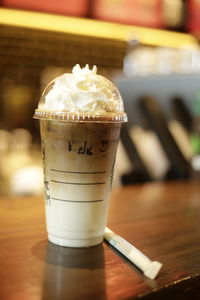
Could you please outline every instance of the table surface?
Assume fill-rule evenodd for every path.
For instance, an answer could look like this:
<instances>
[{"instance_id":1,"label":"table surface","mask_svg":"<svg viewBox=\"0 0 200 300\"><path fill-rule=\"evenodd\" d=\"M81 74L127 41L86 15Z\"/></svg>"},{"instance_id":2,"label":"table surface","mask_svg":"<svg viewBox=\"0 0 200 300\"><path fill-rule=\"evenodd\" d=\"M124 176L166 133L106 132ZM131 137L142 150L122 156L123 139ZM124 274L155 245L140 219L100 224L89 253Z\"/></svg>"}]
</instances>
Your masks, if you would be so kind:
<instances>
[{"instance_id":1,"label":"table surface","mask_svg":"<svg viewBox=\"0 0 200 300\"><path fill-rule=\"evenodd\" d=\"M200 286L200 181L186 181L182 182L158 183L130 186L120 188L113 191L111 198L110 212L108 224L111 229L122 236L153 260L158 260L164 264L156 280L148 279L132 264L105 242L98 246L85 249L64 248L48 243L45 228L44 202L42 197L30 197L0 198L0 300L10 300L61 299L134 299L138 298L147 299L197 299L199 294Z\"/></svg>"}]
</instances>

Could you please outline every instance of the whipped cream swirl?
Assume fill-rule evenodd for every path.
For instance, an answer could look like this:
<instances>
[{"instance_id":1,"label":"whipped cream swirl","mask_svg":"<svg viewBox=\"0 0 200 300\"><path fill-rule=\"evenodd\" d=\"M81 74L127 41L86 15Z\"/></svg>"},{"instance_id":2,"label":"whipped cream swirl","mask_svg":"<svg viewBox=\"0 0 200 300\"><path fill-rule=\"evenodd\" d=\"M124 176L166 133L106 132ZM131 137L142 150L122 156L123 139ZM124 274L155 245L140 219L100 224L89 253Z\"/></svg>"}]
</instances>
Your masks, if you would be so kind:
<instances>
[{"instance_id":1,"label":"whipped cream swirl","mask_svg":"<svg viewBox=\"0 0 200 300\"><path fill-rule=\"evenodd\" d=\"M51 87L50 91L46 95L44 99L44 103L39 104L39 109L47 111L63 112L78 113L91 113L96 114L117 113L124 112L123 102L121 97L118 91L114 85L108 80L104 77L97 74L97 67L95 66L90 70L88 65L81 69L79 65L75 65L72 71L72 74L64 74L56 79Z\"/></svg>"}]
</instances>

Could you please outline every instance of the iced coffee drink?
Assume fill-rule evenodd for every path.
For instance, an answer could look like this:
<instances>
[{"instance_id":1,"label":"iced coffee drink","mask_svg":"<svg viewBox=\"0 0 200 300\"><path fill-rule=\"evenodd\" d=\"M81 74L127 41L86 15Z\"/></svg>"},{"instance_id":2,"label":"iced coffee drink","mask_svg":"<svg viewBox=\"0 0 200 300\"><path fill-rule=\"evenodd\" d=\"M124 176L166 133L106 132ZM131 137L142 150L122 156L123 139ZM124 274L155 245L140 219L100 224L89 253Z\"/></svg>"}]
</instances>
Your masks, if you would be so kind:
<instances>
[{"instance_id":1,"label":"iced coffee drink","mask_svg":"<svg viewBox=\"0 0 200 300\"><path fill-rule=\"evenodd\" d=\"M77 247L87 247L99 244L103 239L104 230L106 225L115 158L120 134L121 124L126 121L122 100L115 86L105 78L97 74L96 66L91 71L88 66L82 69L77 64L73 69L71 74L64 74L56 79L45 89L34 117L40 120L44 173L46 217L48 237L49 241L60 246Z\"/></svg>"}]
</instances>

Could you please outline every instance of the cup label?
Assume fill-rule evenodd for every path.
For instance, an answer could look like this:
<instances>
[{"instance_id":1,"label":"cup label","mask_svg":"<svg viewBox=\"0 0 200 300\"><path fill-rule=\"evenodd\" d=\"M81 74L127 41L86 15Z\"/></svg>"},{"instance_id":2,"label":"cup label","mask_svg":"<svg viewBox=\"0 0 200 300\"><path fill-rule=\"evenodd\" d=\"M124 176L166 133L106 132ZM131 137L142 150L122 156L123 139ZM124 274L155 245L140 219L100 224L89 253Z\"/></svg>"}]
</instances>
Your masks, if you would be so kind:
<instances>
[{"instance_id":1,"label":"cup label","mask_svg":"<svg viewBox=\"0 0 200 300\"><path fill-rule=\"evenodd\" d=\"M68 152L76 152L77 154L84 155L91 155L95 154L94 151L92 144L91 144L86 140L84 140L81 144L77 144L74 142L70 140L68 140L68 143L67 148ZM97 151L102 153L107 151L109 147L109 143L108 140L101 140L99 143L99 149L98 147Z\"/></svg>"}]
</instances>

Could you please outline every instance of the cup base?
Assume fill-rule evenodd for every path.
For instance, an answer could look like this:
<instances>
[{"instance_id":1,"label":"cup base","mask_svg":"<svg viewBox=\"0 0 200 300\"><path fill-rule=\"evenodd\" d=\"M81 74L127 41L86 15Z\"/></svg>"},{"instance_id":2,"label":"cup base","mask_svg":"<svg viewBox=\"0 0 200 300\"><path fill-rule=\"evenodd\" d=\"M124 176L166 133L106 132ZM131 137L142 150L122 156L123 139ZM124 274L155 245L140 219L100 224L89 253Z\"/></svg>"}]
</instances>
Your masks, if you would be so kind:
<instances>
[{"instance_id":1,"label":"cup base","mask_svg":"<svg viewBox=\"0 0 200 300\"><path fill-rule=\"evenodd\" d=\"M80 240L76 239L69 239L63 238L53 235L49 233L48 234L48 238L49 242L50 242L56 245L66 247L79 248L83 248L88 247L95 246L99 244L103 241L103 237L94 238L90 239L84 239Z\"/></svg>"}]
</instances>

